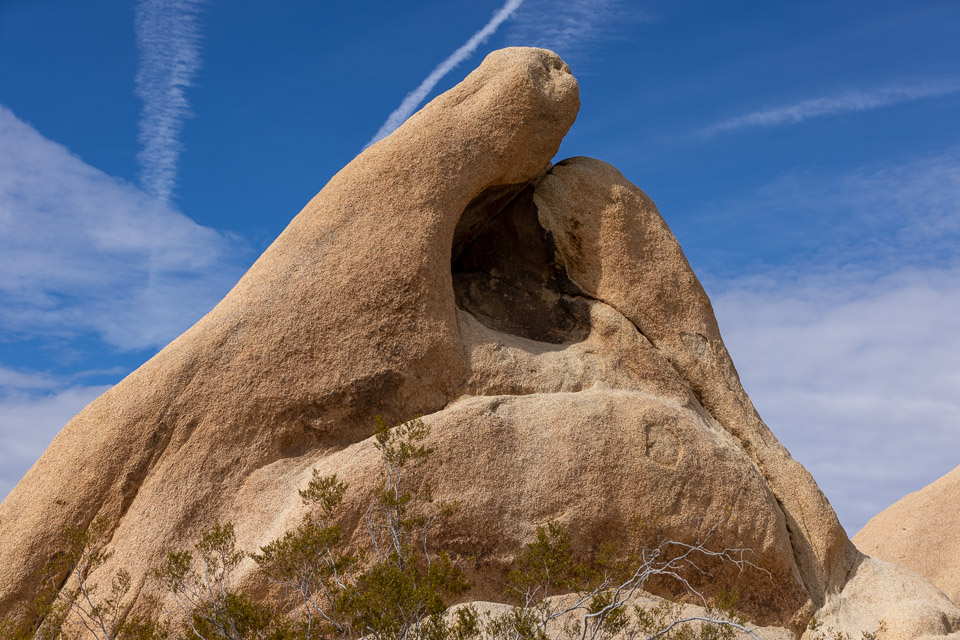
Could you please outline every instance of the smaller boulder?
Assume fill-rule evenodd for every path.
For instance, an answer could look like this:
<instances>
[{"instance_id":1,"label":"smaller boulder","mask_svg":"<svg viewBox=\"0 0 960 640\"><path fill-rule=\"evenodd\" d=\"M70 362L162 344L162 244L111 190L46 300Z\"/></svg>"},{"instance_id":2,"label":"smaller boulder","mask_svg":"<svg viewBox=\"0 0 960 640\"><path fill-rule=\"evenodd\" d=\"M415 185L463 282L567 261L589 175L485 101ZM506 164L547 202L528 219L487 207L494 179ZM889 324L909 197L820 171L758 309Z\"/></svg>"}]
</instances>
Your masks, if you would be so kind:
<instances>
[{"instance_id":1,"label":"smaller boulder","mask_svg":"<svg viewBox=\"0 0 960 640\"><path fill-rule=\"evenodd\" d=\"M853 537L853 541L862 552L900 565L926 578L938 587L956 604L960 605L960 506L960 465L946 475L917 492L909 494L873 518Z\"/></svg>"}]
</instances>

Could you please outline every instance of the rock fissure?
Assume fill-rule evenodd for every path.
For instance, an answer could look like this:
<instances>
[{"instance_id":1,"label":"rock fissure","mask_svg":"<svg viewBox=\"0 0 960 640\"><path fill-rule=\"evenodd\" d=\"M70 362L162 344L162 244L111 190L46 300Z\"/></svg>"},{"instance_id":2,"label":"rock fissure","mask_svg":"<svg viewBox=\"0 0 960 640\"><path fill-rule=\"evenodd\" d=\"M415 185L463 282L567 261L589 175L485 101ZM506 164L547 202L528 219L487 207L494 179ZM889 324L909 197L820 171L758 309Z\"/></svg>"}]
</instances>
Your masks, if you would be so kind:
<instances>
[{"instance_id":1,"label":"rock fissure","mask_svg":"<svg viewBox=\"0 0 960 640\"><path fill-rule=\"evenodd\" d=\"M790 544L790 548L794 566L797 572L797 576L803 584L808 594L816 593L815 584L811 583L805 574L802 555L801 556L796 537L797 533L793 529L787 516L786 507L781 500L775 493L771 492L782 517Z\"/></svg>"}]
</instances>

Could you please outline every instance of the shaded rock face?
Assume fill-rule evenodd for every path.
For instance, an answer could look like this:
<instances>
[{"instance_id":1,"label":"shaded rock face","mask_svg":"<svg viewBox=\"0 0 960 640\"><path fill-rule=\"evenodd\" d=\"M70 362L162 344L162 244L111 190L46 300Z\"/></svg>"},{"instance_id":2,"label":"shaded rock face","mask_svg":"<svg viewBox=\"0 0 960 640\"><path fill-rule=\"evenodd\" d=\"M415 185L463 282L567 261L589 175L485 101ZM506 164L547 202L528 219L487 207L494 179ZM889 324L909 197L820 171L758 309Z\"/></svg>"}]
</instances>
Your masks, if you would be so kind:
<instances>
[{"instance_id":1,"label":"shaded rock face","mask_svg":"<svg viewBox=\"0 0 960 640\"><path fill-rule=\"evenodd\" d=\"M582 292L568 277L563 263L558 261L551 235L539 224L534 197L534 189L531 185L500 211L492 207L486 210L490 217L482 228L453 258L451 268L457 306L491 329L512 335L553 344L582 341L589 333L589 309Z\"/></svg>"},{"instance_id":2,"label":"shaded rock face","mask_svg":"<svg viewBox=\"0 0 960 640\"><path fill-rule=\"evenodd\" d=\"M115 555L100 571L107 577L121 565L133 573L136 599L145 576L168 548L188 546L215 521L234 521L243 548L254 550L295 525L302 509L297 494L315 468L349 482L345 532L361 540L360 515L377 480L378 460L370 438L374 413L396 421L422 413L436 451L420 473L438 499L462 503L442 542L475 559L473 597L498 598L498 580L518 547L533 537L536 526L554 520L568 524L578 550L587 554L609 539L630 546L637 522L653 523L664 538L690 539L698 522L715 527L710 546L748 548L758 571L711 565L712 575L690 575L693 585L709 594L724 586L738 589L743 608L759 622L800 628L814 611L833 601L861 560L811 476L788 454L754 411L725 349L709 301L670 230L649 198L608 164L582 157L549 164L579 107L578 84L555 54L537 48L495 51L462 83L430 103L390 137L371 147L330 180L212 312L72 420L0 507L0 614L17 611L35 592L39 569L57 550L61 530L107 515L115 524L109 545ZM242 579L254 586L259 579L250 563ZM883 586L873 579L858 594Z\"/></svg>"},{"instance_id":3,"label":"shaded rock face","mask_svg":"<svg viewBox=\"0 0 960 640\"><path fill-rule=\"evenodd\" d=\"M955 603L960 604L960 466L916 493L909 494L874 517L853 537L853 541L862 552L902 566L924 577L941 589Z\"/></svg>"}]
</instances>

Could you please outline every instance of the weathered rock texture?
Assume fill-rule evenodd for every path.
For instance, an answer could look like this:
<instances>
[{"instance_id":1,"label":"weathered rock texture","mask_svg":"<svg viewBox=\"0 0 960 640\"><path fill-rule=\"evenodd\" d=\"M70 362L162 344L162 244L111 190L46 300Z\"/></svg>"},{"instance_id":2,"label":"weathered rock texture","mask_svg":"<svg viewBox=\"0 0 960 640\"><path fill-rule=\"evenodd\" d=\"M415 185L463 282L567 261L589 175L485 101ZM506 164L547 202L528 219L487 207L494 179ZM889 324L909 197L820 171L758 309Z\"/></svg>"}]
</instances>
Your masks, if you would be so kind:
<instances>
[{"instance_id":1,"label":"weathered rock texture","mask_svg":"<svg viewBox=\"0 0 960 640\"><path fill-rule=\"evenodd\" d=\"M853 538L854 543L863 552L905 567L931 581L956 603L960 605L960 466L916 493L909 494L873 518Z\"/></svg>"},{"instance_id":2,"label":"weathered rock texture","mask_svg":"<svg viewBox=\"0 0 960 640\"><path fill-rule=\"evenodd\" d=\"M233 520L245 548L256 549L298 522L298 493L315 467L349 481L347 533L356 527L365 497L376 481L378 460L370 439L373 413L394 421L423 413L436 451L420 474L438 498L462 503L443 541L475 559L473 597L497 597L496 581L516 549L549 519L568 523L578 549L587 553L606 539L628 542L638 520L669 538L689 539L698 519L715 528L711 545L749 548L760 571L721 566L689 578L708 594L724 586L738 588L742 607L759 622L801 628L810 615L837 596L861 560L814 481L765 427L740 384L706 296L665 222L647 196L606 163L581 157L549 165L579 107L577 82L557 55L538 49L508 49L493 53L457 87L437 98L388 138L362 153L323 188L217 307L187 332L73 419L0 507L0 614L15 610L33 594L41 565L57 550L60 531L104 514L116 522L110 544L115 554L102 575L125 565L139 585L166 548L186 546L216 520ZM868 611L861 620L875 625L881 614ZM258 582L251 563L244 579Z\"/></svg>"},{"instance_id":3,"label":"weathered rock texture","mask_svg":"<svg viewBox=\"0 0 960 640\"><path fill-rule=\"evenodd\" d=\"M862 632L878 633L881 640L918 640L922 638L948 638L960 640L960 609L932 584L918 575L893 564L871 557L861 557L851 572L841 593L830 593L826 603L815 615L821 626L820 631L828 640L836 637L836 632L846 633L851 638L862 638ZM803 640L820 640L815 633L808 633Z\"/></svg>"}]
</instances>

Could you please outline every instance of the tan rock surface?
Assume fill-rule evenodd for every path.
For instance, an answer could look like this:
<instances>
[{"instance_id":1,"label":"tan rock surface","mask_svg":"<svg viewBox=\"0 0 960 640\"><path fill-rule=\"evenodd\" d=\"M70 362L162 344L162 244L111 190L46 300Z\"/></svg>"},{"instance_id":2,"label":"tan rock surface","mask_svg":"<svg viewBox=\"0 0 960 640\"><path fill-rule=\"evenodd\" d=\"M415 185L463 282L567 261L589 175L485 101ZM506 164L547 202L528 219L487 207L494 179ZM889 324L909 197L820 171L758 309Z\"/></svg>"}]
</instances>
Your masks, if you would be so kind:
<instances>
[{"instance_id":1,"label":"tan rock surface","mask_svg":"<svg viewBox=\"0 0 960 640\"><path fill-rule=\"evenodd\" d=\"M841 592L829 594L826 605L816 614L822 636L829 640L836 637L837 632L849 634L851 638L861 638L863 632L878 633L881 640L913 640L919 638L960 638L960 609L932 584L918 575L899 566L877 558L863 557L855 567ZM804 640L819 640L817 633L804 634Z\"/></svg>"},{"instance_id":2,"label":"tan rock surface","mask_svg":"<svg viewBox=\"0 0 960 640\"><path fill-rule=\"evenodd\" d=\"M723 343L711 305L676 240L650 199L609 164L586 158L575 158L560 163L537 187L536 203L543 224L553 235L571 279L586 292L619 310L670 361L700 402L727 432L736 438L764 476L781 505L794 545L794 552L802 580L817 605L822 604L817 595L844 576L849 548L846 536L828 502L808 472L796 462L763 423L741 385L735 367Z\"/></svg>"},{"instance_id":3,"label":"tan rock surface","mask_svg":"<svg viewBox=\"0 0 960 640\"><path fill-rule=\"evenodd\" d=\"M708 540L711 549L750 547L747 558L765 571L697 559L712 576L689 576L697 588L713 594L721 585L740 591L740 604L754 615L799 609L808 600L788 551L791 543L775 499L764 480L732 438L702 410L642 391L595 388L580 391L464 398L423 419L433 429L429 443L436 449L421 476L430 482L434 500L463 504L436 540L462 556L480 558L482 566L475 578L475 597L501 598L503 571L517 549L535 536L536 525L556 520L568 526L577 549L594 552L604 541L616 541L622 549L633 549L638 520L655 529L657 538L690 541L702 523L723 523ZM348 511L361 514L376 484L380 458L371 438L323 459L317 467L324 474L335 473L351 485ZM252 486L238 501L245 504L264 492L261 486ZM355 520L354 538L362 541L367 535L362 523ZM660 585L682 593L679 583ZM309 469L303 469L302 484L309 479ZM292 510L297 502L286 496Z\"/></svg>"},{"instance_id":4,"label":"tan rock surface","mask_svg":"<svg viewBox=\"0 0 960 640\"><path fill-rule=\"evenodd\" d=\"M421 472L437 497L467 504L444 534L445 542L476 559L473 597L495 598L503 568L539 523L568 522L580 552L611 538L627 543L636 520L654 523L663 536L689 539L698 517L714 529L713 544L751 548L753 561L768 573L715 566L714 575L694 574L692 584L708 593L735 585L745 608L758 622L799 627L838 592L861 560L811 476L793 460L759 418L742 387L723 343L709 301L653 202L609 165L583 157L548 165L579 107L577 84L566 65L550 51L509 48L492 54L458 86L434 100L392 135L362 153L323 188L211 313L71 421L0 507L0 616L32 597L40 566L57 550L60 531L104 513L116 523L109 546L116 553L102 574L126 566L139 586L166 548L186 546L217 519L234 521L243 547L252 550L280 535L299 518L298 492L315 467L349 480L347 527L356 540L363 499L376 481L377 459L370 439L373 413L394 421L424 413L437 451ZM927 617L952 615L933 599ZM248 561L243 579L253 586L259 579Z\"/></svg>"},{"instance_id":5,"label":"tan rock surface","mask_svg":"<svg viewBox=\"0 0 960 640\"><path fill-rule=\"evenodd\" d=\"M909 494L873 518L854 536L853 541L862 552L897 564L917 573L932 582L960 606L960 466L946 475L917 492Z\"/></svg>"},{"instance_id":6,"label":"tan rock surface","mask_svg":"<svg viewBox=\"0 0 960 640\"><path fill-rule=\"evenodd\" d=\"M565 63L545 50L509 49L493 53L459 85L431 102L389 138L369 148L329 181L217 307L178 339L75 417L0 506L0 615L31 595L39 569L55 551L57 538L66 526L87 524L99 513L121 521L112 542L137 578L157 559L163 547L185 542L217 518L236 520L241 527L252 510L276 514L272 504L259 501L232 512L231 501L251 474L283 459L312 457L367 437L374 412L393 420L439 409L452 399L468 374L451 287L450 250L462 211L485 190L511 192L511 185L528 183L544 171L579 109L578 86ZM291 492L297 486L275 478Z\"/></svg>"}]
</instances>

